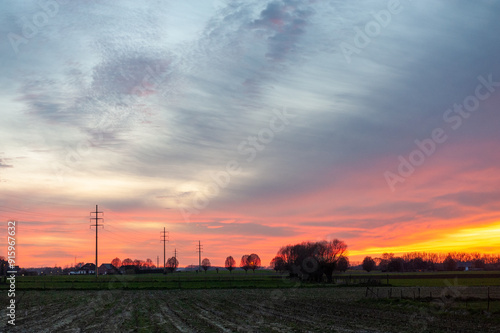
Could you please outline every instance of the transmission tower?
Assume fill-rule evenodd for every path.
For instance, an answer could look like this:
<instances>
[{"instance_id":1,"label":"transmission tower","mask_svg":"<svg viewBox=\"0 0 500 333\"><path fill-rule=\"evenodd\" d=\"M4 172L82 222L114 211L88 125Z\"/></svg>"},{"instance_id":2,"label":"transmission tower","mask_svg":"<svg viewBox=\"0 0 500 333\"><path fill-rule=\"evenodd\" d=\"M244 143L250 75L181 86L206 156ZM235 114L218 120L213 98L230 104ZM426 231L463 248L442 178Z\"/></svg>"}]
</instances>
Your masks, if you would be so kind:
<instances>
[{"instance_id":1,"label":"transmission tower","mask_svg":"<svg viewBox=\"0 0 500 333\"><path fill-rule=\"evenodd\" d=\"M199 267L198 272L201 272L201 259L202 247L201 242L200 240L197 246L197 251L199 255Z\"/></svg>"},{"instance_id":2,"label":"transmission tower","mask_svg":"<svg viewBox=\"0 0 500 333\"><path fill-rule=\"evenodd\" d=\"M102 223L104 219L99 217L99 214L104 214L103 212L99 212L98 209L98 205L96 205L96 209L95 212L90 212L90 221L95 223L90 225L90 228L95 226L96 232L96 242L95 263L95 271L96 279L98 276L98 229L100 226L104 227L104 225L103 224L99 224L100 220ZM92 217L92 214L95 214L95 217Z\"/></svg>"},{"instance_id":3,"label":"transmission tower","mask_svg":"<svg viewBox=\"0 0 500 333\"><path fill-rule=\"evenodd\" d=\"M164 259L163 261L164 271L166 271L166 242L169 241L169 232L165 230L165 226L164 229L161 233L161 240L159 241L162 241L164 245Z\"/></svg>"}]
</instances>

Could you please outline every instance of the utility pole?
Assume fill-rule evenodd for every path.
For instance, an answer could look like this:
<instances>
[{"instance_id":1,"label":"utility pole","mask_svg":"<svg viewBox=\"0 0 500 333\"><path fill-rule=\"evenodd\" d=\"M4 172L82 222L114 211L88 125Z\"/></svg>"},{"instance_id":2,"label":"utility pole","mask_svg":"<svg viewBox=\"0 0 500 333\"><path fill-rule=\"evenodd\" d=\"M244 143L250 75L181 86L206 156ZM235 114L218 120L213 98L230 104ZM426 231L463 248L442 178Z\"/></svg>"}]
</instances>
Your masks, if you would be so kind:
<instances>
[{"instance_id":1,"label":"utility pole","mask_svg":"<svg viewBox=\"0 0 500 333\"><path fill-rule=\"evenodd\" d=\"M199 254L199 267L198 272L201 272L201 257L202 247L201 242L200 240L197 246L197 250Z\"/></svg>"},{"instance_id":2,"label":"utility pole","mask_svg":"<svg viewBox=\"0 0 500 333\"><path fill-rule=\"evenodd\" d=\"M166 242L170 240L168 240L169 234L169 232L165 230L165 226L164 229L161 233L161 241L163 241L164 247L164 261L163 259L164 272L166 272Z\"/></svg>"},{"instance_id":3,"label":"utility pole","mask_svg":"<svg viewBox=\"0 0 500 333\"><path fill-rule=\"evenodd\" d=\"M91 217L90 219L92 223L93 219L95 223L96 224L91 224L89 228L94 227L96 228L96 240L95 267L96 265L95 269L96 279L98 276L98 228L99 226L103 226L103 224L99 224L99 220L103 220L104 219L99 217L99 214L103 214L103 212L99 212L98 209L98 205L96 205L96 211L90 213ZM92 214L95 214L95 217L92 217Z\"/></svg>"},{"instance_id":4,"label":"utility pole","mask_svg":"<svg viewBox=\"0 0 500 333\"><path fill-rule=\"evenodd\" d=\"M157 269L159 266L159 257L157 254Z\"/></svg>"}]
</instances>

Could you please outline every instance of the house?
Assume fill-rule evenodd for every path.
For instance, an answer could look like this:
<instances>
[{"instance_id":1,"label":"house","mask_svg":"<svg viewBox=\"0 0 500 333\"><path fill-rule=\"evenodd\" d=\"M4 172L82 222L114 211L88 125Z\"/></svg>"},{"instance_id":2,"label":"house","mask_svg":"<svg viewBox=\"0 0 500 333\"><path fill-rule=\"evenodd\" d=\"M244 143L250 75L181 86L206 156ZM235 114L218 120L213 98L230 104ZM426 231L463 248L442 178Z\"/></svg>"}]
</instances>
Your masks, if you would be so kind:
<instances>
[{"instance_id":1,"label":"house","mask_svg":"<svg viewBox=\"0 0 500 333\"><path fill-rule=\"evenodd\" d=\"M116 274L120 274L120 272L116 267L111 264L107 263L108 264L101 264L98 271L99 275Z\"/></svg>"},{"instance_id":2,"label":"house","mask_svg":"<svg viewBox=\"0 0 500 333\"><path fill-rule=\"evenodd\" d=\"M69 273L71 275L82 275L95 274L95 264L91 263L88 263L86 264L74 271Z\"/></svg>"}]
</instances>

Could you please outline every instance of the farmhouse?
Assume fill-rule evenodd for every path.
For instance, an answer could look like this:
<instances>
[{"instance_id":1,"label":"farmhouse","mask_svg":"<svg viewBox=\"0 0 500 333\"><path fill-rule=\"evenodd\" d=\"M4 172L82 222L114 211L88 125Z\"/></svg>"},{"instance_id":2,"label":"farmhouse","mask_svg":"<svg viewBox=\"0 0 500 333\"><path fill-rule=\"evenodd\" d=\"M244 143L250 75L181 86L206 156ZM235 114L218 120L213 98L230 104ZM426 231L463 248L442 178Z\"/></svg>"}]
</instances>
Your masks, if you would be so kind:
<instances>
[{"instance_id":1,"label":"farmhouse","mask_svg":"<svg viewBox=\"0 0 500 333\"><path fill-rule=\"evenodd\" d=\"M74 274L78 275L82 275L95 274L95 264L91 263L87 263L75 271L68 273L72 275Z\"/></svg>"},{"instance_id":2,"label":"farmhouse","mask_svg":"<svg viewBox=\"0 0 500 333\"><path fill-rule=\"evenodd\" d=\"M101 264L99 267L98 273L101 275L114 274L120 274L120 272L116 267L109 263L105 264Z\"/></svg>"}]
</instances>

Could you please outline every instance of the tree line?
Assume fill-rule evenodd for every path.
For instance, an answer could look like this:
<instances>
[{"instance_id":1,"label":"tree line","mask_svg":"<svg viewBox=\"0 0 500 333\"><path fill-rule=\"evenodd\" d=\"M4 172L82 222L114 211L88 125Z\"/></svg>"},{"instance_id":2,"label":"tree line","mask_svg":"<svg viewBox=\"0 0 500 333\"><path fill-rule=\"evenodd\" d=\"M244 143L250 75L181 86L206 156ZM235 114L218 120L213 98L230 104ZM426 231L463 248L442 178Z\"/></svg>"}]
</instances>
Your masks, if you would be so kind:
<instances>
[{"instance_id":1,"label":"tree line","mask_svg":"<svg viewBox=\"0 0 500 333\"><path fill-rule=\"evenodd\" d=\"M461 252L450 252L446 254L439 253L419 252L406 253L401 256L396 256L392 253L385 253L380 257L373 258L369 256L365 257L362 263L362 267L365 271L369 272L376 269L378 270L392 272L417 271L434 271L438 270L453 271L466 266L459 267L460 264L467 263L467 268L478 269L500 269L500 255L483 254L476 252L471 253Z\"/></svg>"}]
</instances>

